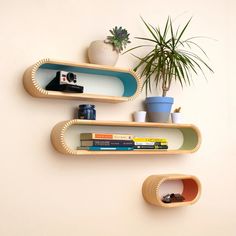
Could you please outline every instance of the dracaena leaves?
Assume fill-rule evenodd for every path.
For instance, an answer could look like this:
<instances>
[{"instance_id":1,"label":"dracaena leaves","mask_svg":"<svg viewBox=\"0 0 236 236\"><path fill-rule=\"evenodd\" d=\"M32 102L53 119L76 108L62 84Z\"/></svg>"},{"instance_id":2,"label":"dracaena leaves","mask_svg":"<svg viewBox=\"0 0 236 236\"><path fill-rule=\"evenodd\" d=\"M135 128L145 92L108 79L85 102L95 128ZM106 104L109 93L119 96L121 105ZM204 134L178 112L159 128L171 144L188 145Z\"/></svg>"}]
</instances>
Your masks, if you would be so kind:
<instances>
[{"instance_id":1,"label":"dracaena leaves","mask_svg":"<svg viewBox=\"0 0 236 236\"><path fill-rule=\"evenodd\" d=\"M148 49L146 55L142 56L133 55L138 59L138 62L134 69L136 71L140 71L141 77L144 77L143 88L145 88L146 94L152 91L152 84L154 83L156 88L160 83L163 91L163 96L165 96L170 87L173 80L179 82L183 88L184 85L191 85L192 81L192 73L197 75L200 71L205 77L204 68L212 72L213 71L206 61L197 54L195 49L198 49L203 56L207 57L206 52L194 40L199 37L193 37L184 40L183 37L191 21L191 17L182 28L178 27L177 30L174 29L172 21L170 17L168 17L165 24L163 32L159 27L155 27L149 24L142 18L141 18L151 37L136 37L136 39L144 41L149 44L143 44L130 49L124 53L144 47Z\"/></svg>"}]
</instances>

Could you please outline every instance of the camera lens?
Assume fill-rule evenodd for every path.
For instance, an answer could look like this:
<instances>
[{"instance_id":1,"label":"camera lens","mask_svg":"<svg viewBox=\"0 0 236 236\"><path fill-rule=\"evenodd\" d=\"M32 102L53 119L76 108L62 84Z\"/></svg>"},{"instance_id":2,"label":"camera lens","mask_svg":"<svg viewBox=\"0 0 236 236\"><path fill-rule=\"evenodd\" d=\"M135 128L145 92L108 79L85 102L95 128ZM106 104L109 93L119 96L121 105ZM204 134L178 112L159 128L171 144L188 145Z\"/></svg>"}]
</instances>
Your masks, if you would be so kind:
<instances>
[{"instance_id":1,"label":"camera lens","mask_svg":"<svg viewBox=\"0 0 236 236\"><path fill-rule=\"evenodd\" d=\"M67 75L67 80L70 82L76 82L76 75L73 73L69 72Z\"/></svg>"}]
</instances>

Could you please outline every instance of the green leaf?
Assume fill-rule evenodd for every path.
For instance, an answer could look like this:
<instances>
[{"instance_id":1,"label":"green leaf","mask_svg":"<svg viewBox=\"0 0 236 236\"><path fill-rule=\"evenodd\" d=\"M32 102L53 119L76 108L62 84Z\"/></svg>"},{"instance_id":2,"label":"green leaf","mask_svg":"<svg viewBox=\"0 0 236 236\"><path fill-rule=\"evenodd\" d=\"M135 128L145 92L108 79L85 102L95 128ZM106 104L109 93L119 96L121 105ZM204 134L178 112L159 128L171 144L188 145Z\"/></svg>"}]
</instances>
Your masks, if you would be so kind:
<instances>
[{"instance_id":1,"label":"green leaf","mask_svg":"<svg viewBox=\"0 0 236 236\"><path fill-rule=\"evenodd\" d=\"M182 36L188 26L192 19L193 18L190 18L187 23L184 27L177 39L176 42L177 45Z\"/></svg>"},{"instance_id":2,"label":"green leaf","mask_svg":"<svg viewBox=\"0 0 236 236\"><path fill-rule=\"evenodd\" d=\"M158 40L156 36L153 31L152 31L150 26L146 23L144 19L141 17L142 20L145 25L154 38L154 39Z\"/></svg>"},{"instance_id":3,"label":"green leaf","mask_svg":"<svg viewBox=\"0 0 236 236\"><path fill-rule=\"evenodd\" d=\"M149 41L156 43L157 43L157 41L152 39L140 37L136 37L134 38L139 39Z\"/></svg>"},{"instance_id":4,"label":"green leaf","mask_svg":"<svg viewBox=\"0 0 236 236\"><path fill-rule=\"evenodd\" d=\"M148 92L152 92L152 85L157 87L160 85L164 91L164 96L174 81L179 82L182 88L185 85L191 85L193 82L192 74L197 75L201 72L205 78L204 70L206 69L213 73L212 68L208 65L206 61L199 56L193 49L196 49L207 58L206 52L193 40L199 37L191 37L185 40L182 39L190 23L192 18L189 19L182 29L179 25L176 31L170 17L168 17L165 23L164 31L161 31L160 27L155 27L148 23L141 17L142 20L151 36L152 37L136 37L136 39L151 43L153 45L140 45L130 49L125 52L126 53L139 48L147 48L147 52L144 56L137 56L132 54L138 61L134 69L134 70L139 72L141 77L143 80L142 90L145 88L146 96Z\"/></svg>"}]
</instances>

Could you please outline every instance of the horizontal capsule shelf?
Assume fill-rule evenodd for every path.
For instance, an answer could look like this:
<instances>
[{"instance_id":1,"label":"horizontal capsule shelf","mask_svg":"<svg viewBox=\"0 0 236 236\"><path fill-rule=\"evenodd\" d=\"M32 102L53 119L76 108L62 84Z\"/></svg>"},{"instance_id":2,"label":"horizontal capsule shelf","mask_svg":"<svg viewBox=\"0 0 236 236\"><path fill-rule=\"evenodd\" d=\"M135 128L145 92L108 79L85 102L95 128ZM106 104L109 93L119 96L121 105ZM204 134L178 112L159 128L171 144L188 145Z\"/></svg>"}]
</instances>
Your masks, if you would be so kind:
<instances>
[{"instance_id":1,"label":"horizontal capsule shelf","mask_svg":"<svg viewBox=\"0 0 236 236\"><path fill-rule=\"evenodd\" d=\"M64 154L73 155L124 155L122 154L131 155L141 155L145 154L152 155L183 154L192 153L198 150L201 143L201 137L199 129L195 125L189 124L156 123L148 122L137 122L115 121L107 121L87 120L83 120L75 119L73 120L63 121L55 125L51 133L51 140L54 147L57 151ZM68 141L70 134L67 130L76 129L76 135L73 139L77 139L79 143L79 133L84 131L86 125L86 132L94 132L95 127L100 127L106 133L113 133L109 130L113 129L117 129L121 133L127 133L127 129L130 129L130 132L134 131L138 132L140 129L140 133L145 128L149 130L157 136L159 136L159 132L161 129L164 133L168 130L176 131L182 135L183 141L179 147L171 149L165 150L142 150L120 151L100 151L78 150L75 148L80 144L74 145L70 145Z\"/></svg>"},{"instance_id":2,"label":"horizontal capsule shelf","mask_svg":"<svg viewBox=\"0 0 236 236\"><path fill-rule=\"evenodd\" d=\"M137 76L133 70L101 65L90 64L69 62L64 61L52 60L47 58L41 60L28 68L25 72L23 78L23 83L26 90L29 94L35 97L47 98L68 99L77 99L81 100L97 102L101 102L118 103L127 101L132 100L141 93L141 84L140 80ZM93 87L91 91L99 91L91 93L85 91L84 93L69 93L58 91L54 91L46 90L44 85L46 78L42 76L39 76L41 81L37 80L37 75L41 73L46 76L46 72L56 74L57 71L63 71L75 73L84 78L84 80L89 82L88 87ZM122 88L121 94L117 95L113 95L118 83ZM110 92L110 94L106 94L103 90ZM113 88L107 87L108 83ZM96 76L98 77L96 81Z\"/></svg>"}]
</instances>

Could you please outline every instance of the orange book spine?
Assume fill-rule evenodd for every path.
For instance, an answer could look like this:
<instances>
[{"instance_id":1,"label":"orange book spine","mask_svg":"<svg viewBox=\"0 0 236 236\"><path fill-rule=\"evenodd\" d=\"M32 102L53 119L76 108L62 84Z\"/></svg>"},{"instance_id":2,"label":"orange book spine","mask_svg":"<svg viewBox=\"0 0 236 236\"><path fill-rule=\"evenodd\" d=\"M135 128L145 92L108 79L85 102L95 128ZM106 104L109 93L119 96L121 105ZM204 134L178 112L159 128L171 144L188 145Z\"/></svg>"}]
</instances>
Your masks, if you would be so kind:
<instances>
[{"instance_id":1,"label":"orange book spine","mask_svg":"<svg viewBox=\"0 0 236 236\"><path fill-rule=\"evenodd\" d=\"M102 134L96 133L98 134L93 134L94 138L97 139L112 139L113 137L113 135L111 134Z\"/></svg>"},{"instance_id":2,"label":"orange book spine","mask_svg":"<svg viewBox=\"0 0 236 236\"><path fill-rule=\"evenodd\" d=\"M80 139L83 140L99 139L104 140L131 140L133 139L133 135L127 134L117 134L101 133L81 133L80 135Z\"/></svg>"}]
</instances>

